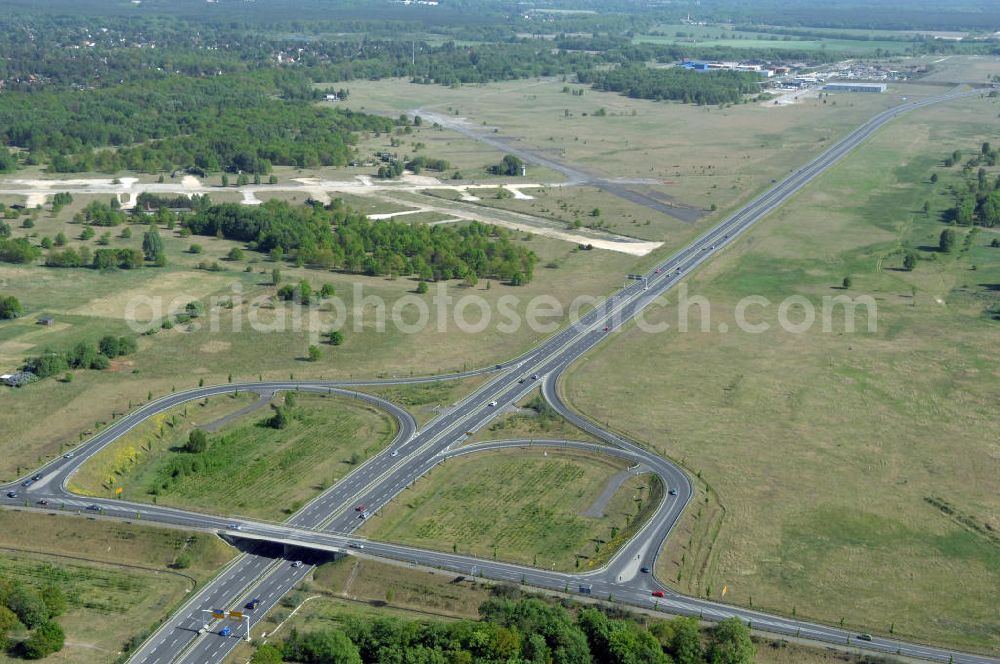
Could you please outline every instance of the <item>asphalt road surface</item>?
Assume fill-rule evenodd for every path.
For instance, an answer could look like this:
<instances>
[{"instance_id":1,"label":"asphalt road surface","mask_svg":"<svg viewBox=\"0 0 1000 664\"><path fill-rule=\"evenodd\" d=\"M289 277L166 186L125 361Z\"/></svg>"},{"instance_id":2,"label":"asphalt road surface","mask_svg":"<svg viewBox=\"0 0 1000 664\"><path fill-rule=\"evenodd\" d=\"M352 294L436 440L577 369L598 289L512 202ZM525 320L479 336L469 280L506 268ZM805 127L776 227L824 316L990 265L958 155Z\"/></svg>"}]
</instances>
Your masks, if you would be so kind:
<instances>
[{"instance_id":1,"label":"asphalt road surface","mask_svg":"<svg viewBox=\"0 0 1000 664\"><path fill-rule=\"evenodd\" d=\"M0 505L87 512L97 518L142 519L187 528L213 530L257 547L236 559L151 636L129 660L140 664L180 662L195 664L222 662L246 633L246 623L224 623L210 618L210 609L238 609L252 597L261 601L253 615L263 615L311 570L309 551L328 551L394 559L469 574L591 596L713 620L737 615L759 630L841 645L848 644L871 651L972 664L997 663L998 659L876 637L861 642L849 631L755 612L671 592L639 568L655 568L656 557L693 494L688 476L674 464L601 428L567 408L554 388L559 376L575 360L630 321L683 278L884 125L903 112L977 92L954 92L900 106L878 115L629 286L609 297L606 302L521 356L502 365L466 374L497 372L495 377L418 431L408 413L386 401L347 388L376 382L276 382L208 387L167 396L128 415L80 447L72 456L54 460L38 471L42 477L25 488L21 482L1 488ZM567 574L470 557L362 540L353 535L362 522L449 456L525 443L512 440L460 449L456 446L539 385L552 405L575 424L612 444L605 452L635 461L655 472L676 495L667 494L652 517L604 568L585 574ZM365 400L392 413L400 429L392 443L282 524L245 520L114 500L81 499L66 492L65 482L84 460L146 418L178 403L238 389L265 392L295 390L328 392ZM223 624L233 628L226 638L218 633ZM384 382L427 382L435 377ZM288 548L275 555L274 545Z\"/></svg>"}]
</instances>

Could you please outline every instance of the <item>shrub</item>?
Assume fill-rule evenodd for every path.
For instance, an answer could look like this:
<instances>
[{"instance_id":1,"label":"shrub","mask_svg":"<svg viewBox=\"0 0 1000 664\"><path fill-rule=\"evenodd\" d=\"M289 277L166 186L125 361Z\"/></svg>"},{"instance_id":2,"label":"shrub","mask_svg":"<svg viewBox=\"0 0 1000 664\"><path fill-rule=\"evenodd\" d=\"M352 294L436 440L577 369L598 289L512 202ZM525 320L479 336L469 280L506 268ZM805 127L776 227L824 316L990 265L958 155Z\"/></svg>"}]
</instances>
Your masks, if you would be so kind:
<instances>
[{"instance_id":1,"label":"shrub","mask_svg":"<svg viewBox=\"0 0 1000 664\"><path fill-rule=\"evenodd\" d=\"M206 433L200 429L194 429L189 434L188 440L183 447L185 452L194 453L196 454L206 452L208 445L208 439Z\"/></svg>"},{"instance_id":2,"label":"shrub","mask_svg":"<svg viewBox=\"0 0 1000 664\"><path fill-rule=\"evenodd\" d=\"M61 650L64 646L65 640L65 634L62 628L57 623L50 621L44 623L34 630L23 646L25 657L29 659L41 659Z\"/></svg>"}]
</instances>

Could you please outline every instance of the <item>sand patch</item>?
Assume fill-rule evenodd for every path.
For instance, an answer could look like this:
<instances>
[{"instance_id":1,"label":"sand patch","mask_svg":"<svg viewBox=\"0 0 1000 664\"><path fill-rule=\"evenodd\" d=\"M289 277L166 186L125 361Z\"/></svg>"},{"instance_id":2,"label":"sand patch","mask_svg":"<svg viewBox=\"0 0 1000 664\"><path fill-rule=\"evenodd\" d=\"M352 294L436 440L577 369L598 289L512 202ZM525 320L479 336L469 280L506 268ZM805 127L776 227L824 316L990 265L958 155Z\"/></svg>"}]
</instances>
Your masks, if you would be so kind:
<instances>
[{"instance_id":1,"label":"sand patch","mask_svg":"<svg viewBox=\"0 0 1000 664\"><path fill-rule=\"evenodd\" d=\"M181 185L186 188L195 189L200 189L202 185L199 179L192 175L185 175L181 180Z\"/></svg>"},{"instance_id":2,"label":"sand patch","mask_svg":"<svg viewBox=\"0 0 1000 664\"><path fill-rule=\"evenodd\" d=\"M440 184L440 180L436 177L428 176L415 175L409 172L405 172L401 177L401 181L408 184L423 186Z\"/></svg>"},{"instance_id":3,"label":"sand patch","mask_svg":"<svg viewBox=\"0 0 1000 664\"><path fill-rule=\"evenodd\" d=\"M523 193L518 187L508 185L503 187L512 194L515 199L520 200L533 200L534 197Z\"/></svg>"},{"instance_id":4,"label":"sand patch","mask_svg":"<svg viewBox=\"0 0 1000 664\"><path fill-rule=\"evenodd\" d=\"M33 193L26 196L26 207L30 208L34 208L38 206L43 206L46 202L48 194L44 193Z\"/></svg>"},{"instance_id":5,"label":"sand patch","mask_svg":"<svg viewBox=\"0 0 1000 664\"><path fill-rule=\"evenodd\" d=\"M367 218L371 220L379 220L392 219L396 217L414 214L426 211L424 210L416 209L414 210L409 210L396 212L371 214L367 215Z\"/></svg>"},{"instance_id":6,"label":"sand patch","mask_svg":"<svg viewBox=\"0 0 1000 664\"><path fill-rule=\"evenodd\" d=\"M329 194L325 190L321 189L311 189L307 191L312 199L321 203L324 205L329 205L331 201Z\"/></svg>"},{"instance_id":7,"label":"sand patch","mask_svg":"<svg viewBox=\"0 0 1000 664\"><path fill-rule=\"evenodd\" d=\"M242 201L241 201L243 205L259 205L263 202L256 197L256 191L251 189L242 189L240 193L242 194Z\"/></svg>"},{"instance_id":8,"label":"sand patch","mask_svg":"<svg viewBox=\"0 0 1000 664\"><path fill-rule=\"evenodd\" d=\"M761 106L770 108L787 106L795 104L809 98L818 98L819 94L819 89L806 89L802 90L785 91L774 98L760 103Z\"/></svg>"}]
</instances>

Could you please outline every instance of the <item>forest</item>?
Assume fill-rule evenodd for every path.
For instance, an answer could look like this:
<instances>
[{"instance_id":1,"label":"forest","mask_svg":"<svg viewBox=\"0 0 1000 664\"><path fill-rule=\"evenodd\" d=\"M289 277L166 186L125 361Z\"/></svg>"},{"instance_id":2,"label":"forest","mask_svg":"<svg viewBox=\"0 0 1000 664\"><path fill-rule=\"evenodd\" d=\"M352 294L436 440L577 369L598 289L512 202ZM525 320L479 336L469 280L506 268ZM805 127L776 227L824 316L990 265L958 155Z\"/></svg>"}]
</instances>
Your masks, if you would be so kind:
<instances>
[{"instance_id":1,"label":"forest","mask_svg":"<svg viewBox=\"0 0 1000 664\"><path fill-rule=\"evenodd\" d=\"M267 174L273 164L304 167L343 165L349 160L354 131L391 131L394 122L385 118L275 99L275 83L262 76L243 75L193 79L180 77L88 91L56 90L0 95L0 140L29 151L28 163L47 163L54 172L79 172L95 170L111 173L124 169L149 172L196 168L208 173L219 170ZM94 150L107 145L122 146L117 150Z\"/></svg>"},{"instance_id":2,"label":"forest","mask_svg":"<svg viewBox=\"0 0 1000 664\"><path fill-rule=\"evenodd\" d=\"M642 66L628 66L609 70L594 70L577 74L581 83L588 83L598 90L619 92L630 97L645 99L678 101L700 105L711 104L739 103L745 95L759 92L760 78L758 74L731 71L695 72L677 68L669 69L653 69Z\"/></svg>"},{"instance_id":3,"label":"forest","mask_svg":"<svg viewBox=\"0 0 1000 664\"><path fill-rule=\"evenodd\" d=\"M11 12L0 19L0 143L26 151L19 154L23 165L44 164L50 172L169 172L188 169L199 175L220 172L266 175L274 165L307 168L347 164L357 131L391 131L390 120L316 106L324 91L317 84L400 77L418 84L454 86L544 76L574 77L597 88L637 97L700 104L733 103L757 91L753 75L725 72L695 77L686 72L647 68L647 62L673 63L683 58L824 61L852 54L799 49L794 40L780 48L723 48L686 44L634 44L635 35L655 32L660 22L678 21L677 9L643 6L641 13L625 2L598 3L582 0L575 5L594 8L594 13L523 14L483 0L461 0L434 14L414 14L388 2L336 1L323 18L310 22L260 8L231 17L199 3L152 3L139 20L97 3L52 3L49 12ZM900 36L899 43L913 52L1000 51L998 44L962 44ZM741 5L719 1L711 11L749 31L760 22ZM0 172L11 172L18 165L16 156L0 149ZM319 9L314 0L298 0L306 14ZM807 3L793 3L798 12L824 11ZM917 0L912 11L933 12Z\"/></svg>"},{"instance_id":4,"label":"forest","mask_svg":"<svg viewBox=\"0 0 1000 664\"><path fill-rule=\"evenodd\" d=\"M290 258L307 265L369 275L416 276L424 280L465 279L473 283L480 278L497 278L518 286L531 280L537 259L533 252L513 243L505 230L476 222L460 226L409 224L388 220L372 221L336 202L327 207L316 205L294 207L283 201L272 200L256 207L228 204L214 205L181 217L181 223L195 234L224 237L246 243L249 249L267 253L276 258Z\"/></svg>"},{"instance_id":5,"label":"forest","mask_svg":"<svg viewBox=\"0 0 1000 664\"><path fill-rule=\"evenodd\" d=\"M308 664L369 664L396 662L435 664L449 662L494 664L694 664L707 661L720 664L751 664L755 651L748 627L737 619L726 620L711 630L705 640L695 619L681 618L656 623L648 628L627 613L612 607L589 607L575 611L536 598L510 599L495 597L480 605L480 621L438 622L413 622L395 618L348 618L342 629L328 629L306 632L293 631L283 643L260 646L251 661L255 664L280 664L284 661Z\"/></svg>"}]
</instances>

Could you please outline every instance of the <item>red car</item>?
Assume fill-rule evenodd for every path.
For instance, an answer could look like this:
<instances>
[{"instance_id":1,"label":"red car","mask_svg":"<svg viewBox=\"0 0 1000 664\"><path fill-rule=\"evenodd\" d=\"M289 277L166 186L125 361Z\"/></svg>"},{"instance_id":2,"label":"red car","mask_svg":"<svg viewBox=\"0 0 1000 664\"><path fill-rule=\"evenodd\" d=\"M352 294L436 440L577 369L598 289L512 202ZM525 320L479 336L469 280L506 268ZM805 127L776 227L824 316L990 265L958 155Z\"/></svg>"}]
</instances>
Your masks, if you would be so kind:
<instances>
[{"instance_id":1,"label":"red car","mask_svg":"<svg viewBox=\"0 0 1000 664\"><path fill-rule=\"evenodd\" d=\"M364 511L365 506L362 504L358 505L357 505L355 509L356 511L360 512Z\"/></svg>"},{"instance_id":2,"label":"red car","mask_svg":"<svg viewBox=\"0 0 1000 664\"><path fill-rule=\"evenodd\" d=\"M663 598L664 596L664 592L662 591L653 591L652 594L653 597Z\"/></svg>"}]
</instances>

